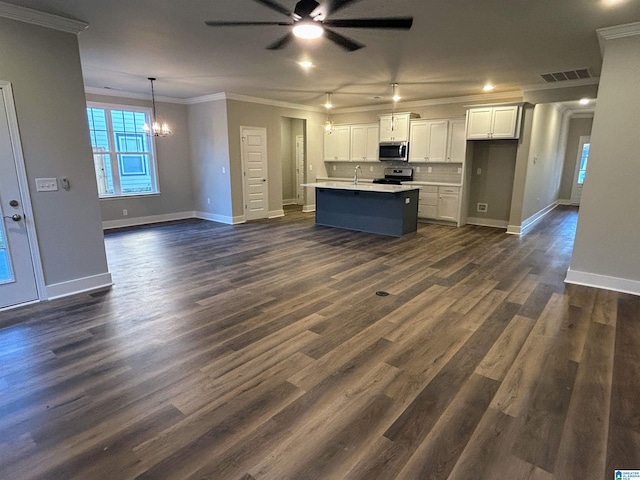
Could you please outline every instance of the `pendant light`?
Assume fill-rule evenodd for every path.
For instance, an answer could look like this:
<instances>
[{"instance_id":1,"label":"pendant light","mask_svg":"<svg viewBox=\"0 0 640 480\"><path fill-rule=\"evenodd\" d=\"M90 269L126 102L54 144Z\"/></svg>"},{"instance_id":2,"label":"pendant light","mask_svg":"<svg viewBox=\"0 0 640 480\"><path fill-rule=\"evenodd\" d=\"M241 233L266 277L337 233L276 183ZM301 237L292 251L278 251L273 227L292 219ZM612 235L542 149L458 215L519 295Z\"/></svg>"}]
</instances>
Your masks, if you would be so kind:
<instances>
[{"instance_id":1,"label":"pendant light","mask_svg":"<svg viewBox=\"0 0 640 480\"><path fill-rule=\"evenodd\" d=\"M146 122L143 126L143 130L148 136L157 137L163 137L170 136L172 133L168 124L165 122L160 123L157 119L156 112L155 95L153 82L157 79L149 76L148 80L151 82L152 104L152 110L151 127Z\"/></svg>"},{"instance_id":2,"label":"pendant light","mask_svg":"<svg viewBox=\"0 0 640 480\"><path fill-rule=\"evenodd\" d=\"M329 112L332 107L331 97L331 93L327 92L326 95L326 101L325 105L324 105L327 110L327 119L324 125L325 134L329 134L333 133L333 129L334 125L330 118L330 114Z\"/></svg>"},{"instance_id":3,"label":"pendant light","mask_svg":"<svg viewBox=\"0 0 640 480\"><path fill-rule=\"evenodd\" d=\"M396 104L401 98L397 93L396 89L398 85L397 83L391 83L392 91L392 102L393 100L392 106L391 121L390 130L393 131L396 129L397 125L396 126L396 121L394 113Z\"/></svg>"}]
</instances>

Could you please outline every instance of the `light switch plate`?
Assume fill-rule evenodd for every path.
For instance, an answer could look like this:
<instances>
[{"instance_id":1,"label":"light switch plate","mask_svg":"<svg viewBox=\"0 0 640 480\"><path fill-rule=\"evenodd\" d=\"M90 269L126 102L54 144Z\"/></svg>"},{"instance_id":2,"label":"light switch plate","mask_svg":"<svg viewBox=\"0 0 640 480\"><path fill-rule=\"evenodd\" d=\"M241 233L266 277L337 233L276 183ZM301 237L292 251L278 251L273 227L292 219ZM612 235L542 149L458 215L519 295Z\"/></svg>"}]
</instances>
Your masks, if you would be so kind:
<instances>
[{"instance_id":1,"label":"light switch plate","mask_svg":"<svg viewBox=\"0 0 640 480\"><path fill-rule=\"evenodd\" d=\"M56 178L35 178L36 186L36 191L41 192L58 191L58 183Z\"/></svg>"}]
</instances>

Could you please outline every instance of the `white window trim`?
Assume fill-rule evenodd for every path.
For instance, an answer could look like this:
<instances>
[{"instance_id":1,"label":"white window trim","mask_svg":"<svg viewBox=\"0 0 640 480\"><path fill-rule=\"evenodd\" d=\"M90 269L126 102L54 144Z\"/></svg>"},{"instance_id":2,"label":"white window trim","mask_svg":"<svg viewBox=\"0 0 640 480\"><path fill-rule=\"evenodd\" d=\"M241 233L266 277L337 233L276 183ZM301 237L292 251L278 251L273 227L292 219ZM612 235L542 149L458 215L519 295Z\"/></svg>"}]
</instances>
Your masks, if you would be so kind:
<instances>
[{"instance_id":1,"label":"white window trim","mask_svg":"<svg viewBox=\"0 0 640 480\"><path fill-rule=\"evenodd\" d=\"M121 193L99 196L99 200L109 200L133 197L145 197L157 195L161 194L158 173L155 137L149 137L149 154L152 160L150 167L150 172L155 189L153 192L145 193ZM152 116L152 109L147 107L133 105L87 101L85 106L88 108L97 108L138 112L144 113L149 123ZM109 132L109 138L110 142L115 141L111 138L113 131L111 116L107 114L107 121ZM117 182L119 190L119 166L116 158L116 163L117 169L111 169L114 173L114 187ZM85 118L86 116L86 109L85 110Z\"/></svg>"}]
</instances>

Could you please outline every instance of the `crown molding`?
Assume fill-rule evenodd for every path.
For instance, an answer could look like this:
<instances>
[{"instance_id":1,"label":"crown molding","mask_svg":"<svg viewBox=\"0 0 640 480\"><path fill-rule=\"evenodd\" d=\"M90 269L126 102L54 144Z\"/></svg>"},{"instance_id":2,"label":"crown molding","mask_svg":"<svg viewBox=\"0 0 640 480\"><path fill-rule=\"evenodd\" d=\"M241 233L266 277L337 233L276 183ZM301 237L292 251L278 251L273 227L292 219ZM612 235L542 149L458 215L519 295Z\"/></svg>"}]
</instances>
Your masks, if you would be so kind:
<instances>
[{"instance_id":1,"label":"crown molding","mask_svg":"<svg viewBox=\"0 0 640 480\"><path fill-rule=\"evenodd\" d=\"M601 28L596 30L600 46L601 53L604 55L605 42L609 40L632 36L636 35L640 35L640 22L634 22L636 23L625 24L611 27Z\"/></svg>"},{"instance_id":2,"label":"crown molding","mask_svg":"<svg viewBox=\"0 0 640 480\"><path fill-rule=\"evenodd\" d=\"M92 94L113 97L136 99L152 101L152 98L150 94L144 94L104 88L85 86L84 91L88 94ZM188 100L172 97L160 96L156 95L156 101L165 103L184 104L188 104Z\"/></svg>"},{"instance_id":3,"label":"crown molding","mask_svg":"<svg viewBox=\"0 0 640 480\"><path fill-rule=\"evenodd\" d=\"M213 101L226 100L227 98L227 94L223 92L207 95L196 97L189 98L185 100L185 104L190 105L205 103Z\"/></svg>"},{"instance_id":4,"label":"crown molding","mask_svg":"<svg viewBox=\"0 0 640 480\"><path fill-rule=\"evenodd\" d=\"M524 85L520 86L523 92L539 91L559 89L564 88L568 88L584 86L595 85L599 84L600 78L598 77L593 77L593 78L574 80L569 80L552 83L537 84L529 85Z\"/></svg>"},{"instance_id":5,"label":"crown molding","mask_svg":"<svg viewBox=\"0 0 640 480\"><path fill-rule=\"evenodd\" d=\"M89 24L85 22L43 12L11 4L0 1L0 17L3 17L56 30L74 34L78 34L88 28Z\"/></svg>"},{"instance_id":6,"label":"crown molding","mask_svg":"<svg viewBox=\"0 0 640 480\"><path fill-rule=\"evenodd\" d=\"M394 106L397 111L419 107L425 107L438 105L453 104L472 102L491 102L497 100L514 99L514 101L522 101L522 92L518 90L513 91L501 92L494 93L432 99L422 100L410 102L400 102ZM385 110L389 108L390 104L380 104L368 106L357 107L337 109L332 109L331 114L356 113Z\"/></svg>"}]
</instances>

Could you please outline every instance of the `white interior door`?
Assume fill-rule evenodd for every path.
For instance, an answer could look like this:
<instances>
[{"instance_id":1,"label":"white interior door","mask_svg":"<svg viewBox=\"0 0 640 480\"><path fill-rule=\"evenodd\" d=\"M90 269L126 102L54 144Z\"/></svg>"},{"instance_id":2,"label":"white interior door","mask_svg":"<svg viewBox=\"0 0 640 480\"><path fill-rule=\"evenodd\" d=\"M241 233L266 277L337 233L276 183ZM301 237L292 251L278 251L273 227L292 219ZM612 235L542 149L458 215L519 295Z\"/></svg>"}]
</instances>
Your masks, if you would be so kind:
<instances>
[{"instance_id":1,"label":"white interior door","mask_svg":"<svg viewBox=\"0 0 640 480\"><path fill-rule=\"evenodd\" d=\"M578 206L580 203L583 185L585 180L590 147L590 136L581 136L579 146L577 158L571 197L571 203Z\"/></svg>"},{"instance_id":2,"label":"white interior door","mask_svg":"<svg viewBox=\"0 0 640 480\"><path fill-rule=\"evenodd\" d=\"M9 86L0 85L2 92L0 96L0 215L1 219L0 226L0 308L9 307L38 299L38 290L27 222L31 220L24 215L32 213L23 200L29 194L22 192L18 166L23 167L17 128L17 123L13 126L9 119L15 117Z\"/></svg>"},{"instance_id":3,"label":"white interior door","mask_svg":"<svg viewBox=\"0 0 640 480\"><path fill-rule=\"evenodd\" d=\"M245 216L247 220L254 220L268 217L268 192L267 159L267 137L265 128L247 127L241 127L242 153L244 184Z\"/></svg>"},{"instance_id":4,"label":"white interior door","mask_svg":"<svg viewBox=\"0 0 640 480\"><path fill-rule=\"evenodd\" d=\"M304 177L305 171L305 158L304 135L296 135L296 171L297 201L297 205L304 205L304 187L301 187L301 184L305 183Z\"/></svg>"}]
</instances>

